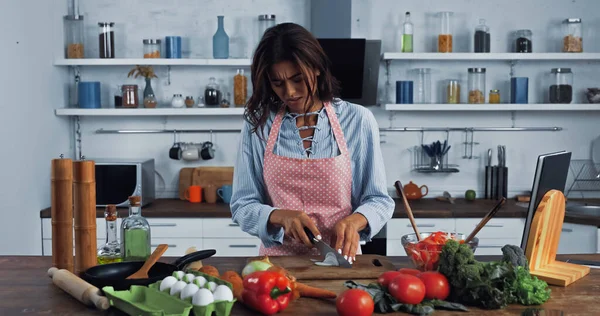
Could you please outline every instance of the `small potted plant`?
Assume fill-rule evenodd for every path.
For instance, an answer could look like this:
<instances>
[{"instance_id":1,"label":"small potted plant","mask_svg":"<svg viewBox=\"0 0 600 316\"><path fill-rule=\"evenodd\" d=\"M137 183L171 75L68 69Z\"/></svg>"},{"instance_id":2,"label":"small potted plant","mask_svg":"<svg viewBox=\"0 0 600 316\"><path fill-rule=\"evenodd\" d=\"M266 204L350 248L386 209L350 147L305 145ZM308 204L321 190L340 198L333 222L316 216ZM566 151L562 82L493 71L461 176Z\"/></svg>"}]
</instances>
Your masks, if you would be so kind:
<instances>
[{"instance_id":1,"label":"small potted plant","mask_svg":"<svg viewBox=\"0 0 600 316\"><path fill-rule=\"evenodd\" d=\"M145 66L135 65L137 66L129 71L128 77L134 76L135 79L141 76L144 77L146 83L143 94L143 99L144 107L149 108L156 108L157 102L153 89L151 85L151 78L158 78L155 73L152 66Z\"/></svg>"}]
</instances>

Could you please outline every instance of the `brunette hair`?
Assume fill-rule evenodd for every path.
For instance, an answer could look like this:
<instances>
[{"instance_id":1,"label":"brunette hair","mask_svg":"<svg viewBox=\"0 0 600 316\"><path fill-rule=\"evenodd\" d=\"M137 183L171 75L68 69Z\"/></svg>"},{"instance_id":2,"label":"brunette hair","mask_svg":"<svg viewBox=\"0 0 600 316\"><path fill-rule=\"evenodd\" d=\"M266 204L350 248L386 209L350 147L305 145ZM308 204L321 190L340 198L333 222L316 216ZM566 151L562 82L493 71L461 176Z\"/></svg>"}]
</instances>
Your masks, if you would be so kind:
<instances>
[{"instance_id":1,"label":"brunette hair","mask_svg":"<svg viewBox=\"0 0 600 316\"><path fill-rule=\"evenodd\" d=\"M330 71L330 61L317 40L310 32L300 25L292 23L282 23L268 29L264 34L255 51L251 67L251 79L253 87L253 93L246 106L245 119L251 124L253 133L260 129L262 131L272 111L278 111L285 105L272 89L269 79L269 73L272 66L280 62L288 61L298 66L303 76L311 102L313 93L323 102L330 101L339 94L339 83L332 75ZM309 91L309 71L319 73L314 86L316 91Z\"/></svg>"}]
</instances>

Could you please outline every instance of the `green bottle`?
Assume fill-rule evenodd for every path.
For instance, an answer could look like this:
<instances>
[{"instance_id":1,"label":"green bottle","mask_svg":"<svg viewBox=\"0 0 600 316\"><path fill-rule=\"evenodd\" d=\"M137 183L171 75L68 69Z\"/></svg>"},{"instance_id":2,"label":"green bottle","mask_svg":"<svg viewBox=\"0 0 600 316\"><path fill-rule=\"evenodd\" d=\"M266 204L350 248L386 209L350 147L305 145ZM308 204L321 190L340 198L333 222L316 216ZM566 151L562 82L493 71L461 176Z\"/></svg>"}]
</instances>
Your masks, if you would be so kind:
<instances>
[{"instance_id":1,"label":"green bottle","mask_svg":"<svg viewBox=\"0 0 600 316\"><path fill-rule=\"evenodd\" d=\"M404 52L413 52L413 25L410 20L410 12L406 12L405 17L405 21L403 25L403 31L401 45L401 51Z\"/></svg>"},{"instance_id":2,"label":"green bottle","mask_svg":"<svg viewBox=\"0 0 600 316\"><path fill-rule=\"evenodd\" d=\"M151 237L150 226L148 222L141 214L141 196L131 196L129 199L129 216L122 221L121 228L121 250L123 258L123 261L144 261L151 255Z\"/></svg>"}]
</instances>

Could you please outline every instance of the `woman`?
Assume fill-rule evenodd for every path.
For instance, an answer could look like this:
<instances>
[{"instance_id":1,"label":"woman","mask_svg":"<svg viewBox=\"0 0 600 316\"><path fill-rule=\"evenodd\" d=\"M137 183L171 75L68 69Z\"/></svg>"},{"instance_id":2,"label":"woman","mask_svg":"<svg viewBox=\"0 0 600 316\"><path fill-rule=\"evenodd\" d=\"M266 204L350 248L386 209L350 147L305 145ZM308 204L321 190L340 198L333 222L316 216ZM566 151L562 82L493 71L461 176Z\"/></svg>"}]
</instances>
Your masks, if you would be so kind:
<instances>
[{"instance_id":1,"label":"woman","mask_svg":"<svg viewBox=\"0 0 600 316\"><path fill-rule=\"evenodd\" d=\"M318 255L304 231L305 226L318 238L336 248L351 264L360 251L359 240L370 241L393 215L394 203L387 192L385 171L379 144L378 125L372 113L363 107L334 98L338 92L338 84L331 74L327 57L316 39L304 27L291 23L283 23L268 29L256 49L251 69L253 94L246 106L246 121L242 131L237 160L234 169L233 193L231 203L232 220L239 224L242 230L261 239L262 243L259 253L263 255Z\"/></svg>"}]
</instances>

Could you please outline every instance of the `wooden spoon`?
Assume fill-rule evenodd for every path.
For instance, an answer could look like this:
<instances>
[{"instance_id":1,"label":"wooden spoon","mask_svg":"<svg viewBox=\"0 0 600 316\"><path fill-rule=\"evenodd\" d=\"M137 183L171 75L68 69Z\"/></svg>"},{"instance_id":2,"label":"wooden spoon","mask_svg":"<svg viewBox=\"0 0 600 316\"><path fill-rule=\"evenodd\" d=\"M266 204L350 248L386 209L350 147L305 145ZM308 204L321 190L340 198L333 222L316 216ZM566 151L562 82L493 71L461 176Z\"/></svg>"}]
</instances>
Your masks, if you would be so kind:
<instances>
[{"instance_id":1,"label":"wooden spoon","mask_svg":"<svg viewBox=\"0 0 600 316\"><path fill-rule=\"evenodd\" d=\"M506 202L506 198L503 197L490 211L485 216L478 224L470 235L465 239L465 243L468 244L475 236L487 223L500 209L504 204Z\"/></svg>"},{"instance_id":2,"label":"wooden spoon","mask_svg":"<svg viewBox=\"0 0 600 316\"><path fill-rule=\"evenodd\" d=\"M403 187L400 181L396 181L395 184L397 191L402 197L405 208L409 218L409 220L417 237L418 241L421 241L422 239L418 230L412 211L405 194L403 190Z\"/></svg>"},{"instance_id":3,"label":"wooden spoon","mask_svg":"<svg viewBox=\"0 0 600 316\"><path fill-rule=\"evenodd\" d=\"M148 272L153 265L157 262L168 248L168 244L160 244L153 252L150 257L146 260L144 264L138 271L126 278L127 279L138 279L149 278Z\"/></svg>"}]
</instances>

